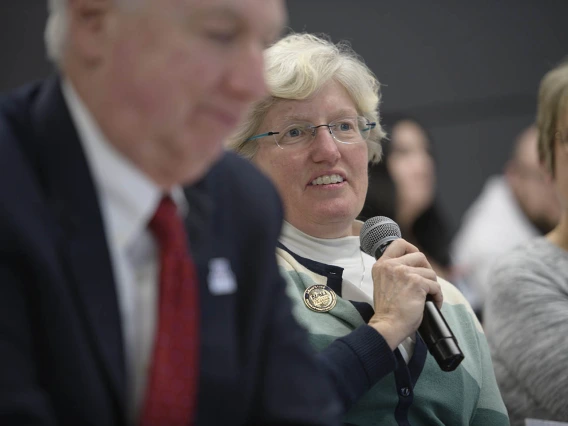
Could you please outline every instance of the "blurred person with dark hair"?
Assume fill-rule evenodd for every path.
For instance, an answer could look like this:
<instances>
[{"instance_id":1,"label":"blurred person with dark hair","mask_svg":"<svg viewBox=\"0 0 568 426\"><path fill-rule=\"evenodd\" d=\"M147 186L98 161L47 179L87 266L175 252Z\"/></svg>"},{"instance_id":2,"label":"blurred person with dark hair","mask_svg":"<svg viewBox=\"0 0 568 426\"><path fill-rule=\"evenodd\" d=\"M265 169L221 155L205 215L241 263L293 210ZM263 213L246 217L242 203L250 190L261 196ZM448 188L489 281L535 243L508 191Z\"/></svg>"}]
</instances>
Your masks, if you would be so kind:
<instances>
[{"instance_id":1,"label":"blurred person with dark hair","mask_svg":"<svg viewBox=\"0 0 568 426\"><path fill-rule=\"evenodd\" d=\"M432 151L432 140L425 127L414 118L404 115L386 114L382 120L389 137L383 141L384 160L369 167L369 188L360 218L365 219L375 216L385 216L393 218L400 226L403 238L415 245L425 254L436 272L442 277L451 278L449 248L450 238L446 220L443 215L436 194L436 176L435 163Z\"/></svg>"},{"instance_id":2,"label":"blurred person with dark hair","mask_svg":"<svg viewBox=\"0 0 568 426\"><path fill-rule=\"evenodd\" d=\"M469 290L470 302L475 310L482 310L484 301L491 297L492 291L489 282L491 278L490 272L495 260L520 244L550 231L557 223L560 213L559 202L552 183L543 165L539 163L537 148L538 132L535 126L530 126L518 136L509 160L506 165L504 175L491 177L486 183L480 195L464 215L461 225L452 242L452 258L459 276L463 278Z\"/></svg>"},{"instance_id":3,"label":"blurred person with dark hair","mask_svg":"<svg viewBox=\"0 0 568 426\"><path fill-rule=\"evenodd\" d=\"M338 425L340 406L327 376L322 373L304 332L295 320L273 253L282 222L281 202L271 183L247 162L223 149L224 141L253 102L265 94L263 49L278 37L286 17L282 0L51 0L46 35L48 54L57 66L57 75L14 91L0 99L0 425L122 426L257 425Z\"/></svg>"},{"instance_id":4,"label":"blurred person with dark hair","mask_svg":"<svg viewBox=\"0 0 568 426\"><path fill-rule=\"evenodd\" d=\"M393 241L378 260L361 251L360 231L363 224L356 220L363 206L368 186L367 164L380 161L383 132L379 122L380 85L373 73L346 43L333 44L327 39L309 34L290 34L266 50L268 95L254 104L247 118L230 141L230 147L260 167L276 184L284 203L285 221L276 254L281 273L286 277L296 319L309 330L311 341L333 379L346 411L345 424L352 425L507 425L508 420L495 380L488 348L480 325L467 302L456 288L436 275L425 256L413 245L403 239ZM425 341L416 332L423 316L425 300L429 293L440 307L466 357L453 372L444 372L428 352Z\"/></svg>"},{"instance_id":5,"label":"blurred person with dark hair","mask_svg":"<svg viewBox=\"0 0 568 426\"><path fill-rule=\"evenodd\" d=\"M495 372L505 402L508 408L513 426L522 426L526 418L568 421L568 178L568 60L548 72L541 81L538 98L537 118L539 158L560 199L560 218L558 224L544 236L535 238L500 257L489 277L489 291L485 307L485 326L494 361Z\"/></svg>"}]
</instances>

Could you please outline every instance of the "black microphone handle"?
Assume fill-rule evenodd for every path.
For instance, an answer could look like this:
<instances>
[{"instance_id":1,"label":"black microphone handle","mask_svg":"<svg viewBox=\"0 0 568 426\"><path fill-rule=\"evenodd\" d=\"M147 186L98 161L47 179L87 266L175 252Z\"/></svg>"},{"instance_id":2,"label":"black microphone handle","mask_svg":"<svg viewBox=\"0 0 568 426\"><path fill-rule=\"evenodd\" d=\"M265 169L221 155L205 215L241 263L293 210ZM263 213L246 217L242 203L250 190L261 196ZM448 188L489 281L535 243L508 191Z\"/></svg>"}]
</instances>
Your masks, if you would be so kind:
<instances>
[{"instance_id":1,"label":"black microphone handle","mask_svg":"<svg viewBox=\"0 0 568 426\"><path fill-rule=\"evenodd\" d=\"M447 372L455 370L464 358L463 354L454 335L446 321L443 315L435 304L430 295L428 295L425 304L423 320L418 330L428 349L442 370Z\"/></svg>"},{"instance_id":2,"label":"black microphone handle","mask_svg":"<svg viewBox=\"0 0 568 426\"><path fill-rule=\"evenodd\" d=\"M418 329L419 333L426 344L429 351L443 371L449 372L455 370L464 358L463 353L459 347L457 340L446 321L443 315L435 304L431 295L428 295L425 304L423 319ZM391 240L378 248L375 254L376 260L380 257L392 241Z\"/></svg>"}]
</instances>

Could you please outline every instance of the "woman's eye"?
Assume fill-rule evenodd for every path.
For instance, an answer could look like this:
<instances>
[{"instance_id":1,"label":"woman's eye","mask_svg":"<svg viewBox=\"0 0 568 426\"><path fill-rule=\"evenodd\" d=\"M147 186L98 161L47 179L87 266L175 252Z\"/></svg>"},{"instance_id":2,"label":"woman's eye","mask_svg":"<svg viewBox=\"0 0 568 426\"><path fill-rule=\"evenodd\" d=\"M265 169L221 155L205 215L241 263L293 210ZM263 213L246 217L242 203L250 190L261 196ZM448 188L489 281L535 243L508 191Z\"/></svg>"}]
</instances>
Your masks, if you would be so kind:
<instances>
[{"instance_id":1,"label":"woman's eye","mask_svg":"<svg viewBox=\"0 0 568 426\"><path fill-rule=\"evenodd\" d=\"M355 127L354 126L351 122L347 121L343 121L336 124L335 127L338 130L336 131L344 132L348 132L354 130Z\"/></svg>"},{"instance_id":2,"label":"woman's eye","mask_svg":"<svg viewBox=\"0 0 568 426\"><path fill-rule=\"evenodd\" d=\"M287 135L291 137L297 137L301 135L301 130L296 128L288 131Z\"/></svg>"}]
</instances>

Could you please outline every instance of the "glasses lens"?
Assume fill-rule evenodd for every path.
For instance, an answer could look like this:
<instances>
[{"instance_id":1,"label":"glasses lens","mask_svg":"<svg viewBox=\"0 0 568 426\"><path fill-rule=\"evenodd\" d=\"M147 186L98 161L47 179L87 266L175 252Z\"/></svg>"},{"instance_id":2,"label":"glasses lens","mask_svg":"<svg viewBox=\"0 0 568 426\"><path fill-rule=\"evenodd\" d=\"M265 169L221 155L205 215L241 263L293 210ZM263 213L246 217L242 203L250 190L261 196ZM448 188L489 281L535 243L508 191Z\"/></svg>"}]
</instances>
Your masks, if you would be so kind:
<instances>
[{"instance_id":1,"label":"glasses lens","mask_svg":"<svg viewBox=\"0 0 568 426\"><path fill-rule=\"evenodd\" d=\"M363 142L368 139L372 126L369 124L367 119L363 117L344 117L329 124L335 137L339 142L350 144Z\"/></svg>"},{"instance_id":2,"label":"glasses lens","mask_svg":"<svg viewBox=\"0 0 568 426\"><path fill-rule=\"evenodd\" d=\"M313 126L309 123L296 123L288 126L282 131L275 135L274 136L276 140L277 145L283 148L290 146L300 146L311 141L314 131Z\"/></svg>"}]
</instances>

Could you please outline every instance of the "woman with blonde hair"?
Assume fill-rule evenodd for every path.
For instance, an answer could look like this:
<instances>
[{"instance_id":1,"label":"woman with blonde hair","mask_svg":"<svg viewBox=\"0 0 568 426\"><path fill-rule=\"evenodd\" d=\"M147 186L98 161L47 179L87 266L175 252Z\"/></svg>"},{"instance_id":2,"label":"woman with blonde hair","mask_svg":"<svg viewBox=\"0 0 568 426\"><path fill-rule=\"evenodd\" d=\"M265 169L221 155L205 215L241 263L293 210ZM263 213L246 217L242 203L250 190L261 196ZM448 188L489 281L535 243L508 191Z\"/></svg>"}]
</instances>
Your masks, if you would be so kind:
<instances>
[{"instance_id":1,"label":"woman with blonde hair","mask_svg":"<svg viewBox=\"0 0 568 426\"><path fill-rule=\"evenodd\" d=\"M496 376L511 417L511 425L524 425L525 418L532 418L564 421L568 420L568 320L568 60L544 75L540 85L537 110L538 150L541 162L545 165L556 188L561 207L561 217L557 226L544 237L540 237L522 245L502 258L494 268L490 282L491 296L487 301L484 313L489 342L495 363Z\"/></svg>"},{"instance_id":2,"label":"woman with blonde hair","mask_svg":"<svg viewBox=\"0 0 568 426\"><path fill-rule=\"evenodd\" d=\"M256 104L236 135L230 140L230 147L251 160L273 180L283 200L285 220L277 253L278 264L286 279L296 318L307 329L322 364L333 378L346 412L345 423L356 425L443 425L507 425L508 421L493 375L491 362L483 333L465 298L450 284L437 278L426 258L416 247L401 239L392 242L379 260L362 252L358 235L362 223L355 220L363 206L368 186L367 163L380 160L381 152L379 142L384 135L378 117L379 84L375 76L346 43L335 45L326 39L307 34L291 34L270 47L265 54L269 95ZM431 295L444 314L465 355L465 360L453 372L443 372L427 352L425 343L416 331L421 321L427 295Z\"/></svg>"}]
</instances>

